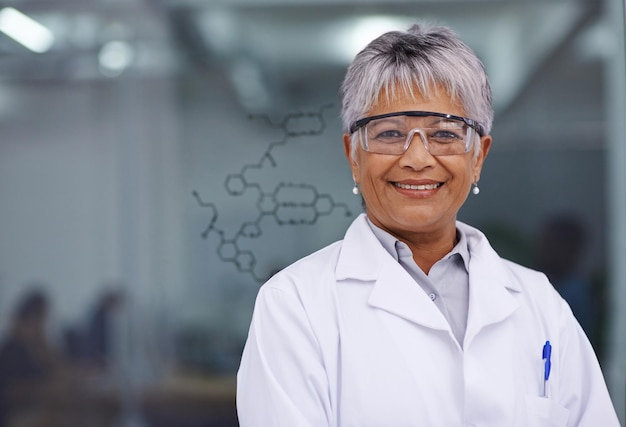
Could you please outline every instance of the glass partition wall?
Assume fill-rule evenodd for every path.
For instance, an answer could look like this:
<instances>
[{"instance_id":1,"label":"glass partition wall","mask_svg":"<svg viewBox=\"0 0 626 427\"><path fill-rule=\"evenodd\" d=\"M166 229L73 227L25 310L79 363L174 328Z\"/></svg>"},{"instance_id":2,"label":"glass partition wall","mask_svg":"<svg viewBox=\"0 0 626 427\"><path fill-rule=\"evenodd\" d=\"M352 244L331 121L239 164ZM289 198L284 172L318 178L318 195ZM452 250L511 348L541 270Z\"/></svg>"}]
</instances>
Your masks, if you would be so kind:
<instances>
[{"instance_id":1,"label":"glass partition wall","mask_svg":"<svg viewBox=\"0 0 626 427\"><path fill-rule=\"evenodd\" d=\"M566 223L579 237L581 252L575 270L583 287L573 292L571 305L590 337L605 370L619 414L624 421L626 376L624 338L626 293L624 265L625 170L624 1L398 1L394 3L350 0L336 2L243 0L207 2L192 0L45 2L24 0L0 7L0 334L9 338L22 312L35 309L46 366L61 367L37 400L18 395L20 410L5 412L12 425L61 425L236 426L234 403L235 375L257 291L267 277L300 257L342 237L350 221L362 211L343 152L337 91L350 58L370 39L384 31L406 27L416 20L451 25L481 56L491 77L496 111L492 149L483 172L480 195L469 199L459 218L482 229L502 255L534 268L549 262L539 248L546 231ZM45 376L40 367L22 363L14 369ZM586 296L584 305L575 301L579 291Z\"/></svg>"}]
</instances>

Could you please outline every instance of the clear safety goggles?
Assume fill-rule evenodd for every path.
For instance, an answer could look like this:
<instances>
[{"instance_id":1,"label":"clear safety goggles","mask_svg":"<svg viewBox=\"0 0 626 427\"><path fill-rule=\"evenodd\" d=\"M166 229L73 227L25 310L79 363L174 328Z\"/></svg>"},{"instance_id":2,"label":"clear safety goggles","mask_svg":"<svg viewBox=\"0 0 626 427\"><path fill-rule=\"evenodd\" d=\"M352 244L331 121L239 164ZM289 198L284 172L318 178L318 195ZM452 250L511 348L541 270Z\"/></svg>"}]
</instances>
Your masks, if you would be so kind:
<instances>
[{"instance_id":1,"label":"clear safety goggles","mask_svg":"<svg viewBox=\"0 0 626 427\"><path fill-rule=\"evenodd\" d=\"M400 155L407 150L415 136L419 136L426 149L431 155L438 156L453 155L467 153L473 145L476 135L484 135L483 127L477 122L467 118L443 113L419 111L403 111L367 117L354 122L350 129L351 134L359 130L360 142L364 151L381 154Z\"/></svg>"}]
</instances>

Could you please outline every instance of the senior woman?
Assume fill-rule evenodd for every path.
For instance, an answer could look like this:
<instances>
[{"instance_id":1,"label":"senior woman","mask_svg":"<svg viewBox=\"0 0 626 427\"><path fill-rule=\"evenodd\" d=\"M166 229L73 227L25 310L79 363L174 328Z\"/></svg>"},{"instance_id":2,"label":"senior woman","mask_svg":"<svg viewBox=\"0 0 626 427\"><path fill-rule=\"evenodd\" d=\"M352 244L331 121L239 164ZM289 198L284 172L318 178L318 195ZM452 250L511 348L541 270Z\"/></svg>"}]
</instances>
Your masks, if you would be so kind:
<instances>
[{"instance_id":1,"label":"senior woman","mask_svg":"<svg viewBox=\"0 0 626 427\"><path fill-rule=\"evenodd\" d=\"M365 210L348 229L343 239L297 262L275 275L260 289L238 376L238 411L241 427L344 427L559 426L614 427L619 426L595 354L569 308L544 275L500 258L481 232L455 219L470 191L477 193L481 169L492 142L490 131L493 116L490 88L481 61L449 28L414 26L406 32L389 32L377 38L355 57L342 84L343 141L355 184L353 192L363 196Z\"/></svg>"}]
</instances>

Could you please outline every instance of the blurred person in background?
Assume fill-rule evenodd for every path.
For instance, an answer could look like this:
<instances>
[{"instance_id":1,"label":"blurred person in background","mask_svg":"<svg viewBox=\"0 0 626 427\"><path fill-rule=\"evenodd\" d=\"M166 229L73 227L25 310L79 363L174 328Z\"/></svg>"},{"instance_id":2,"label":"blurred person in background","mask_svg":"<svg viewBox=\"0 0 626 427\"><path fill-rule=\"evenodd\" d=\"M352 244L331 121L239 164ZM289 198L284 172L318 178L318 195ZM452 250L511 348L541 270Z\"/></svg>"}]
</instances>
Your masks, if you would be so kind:
<instances>
[{"instance_id":1,"label":"blurred person in background","mask_svg":"<svg viewBox=\"0 0 626 427\"><path fill-rule=\"evenodd\" d=\"M457 214L470 192L477 194L481 170L492 143L491 130L493 115L491 92L484 67L473 51L448 28L415 25L406 32L393 31L376 38L355 57L342 84L343 141L354 182L353 194L362 194L365 210L348 229L344 239L294 263L269 279L260 289L238 375L237 404L241 427L453 426L514 427L618 427L618 421L593 349L566 303L543 274L500 258L480 231L457 220Z\"/></svg>"},{"instance_id":2,"label":"blurred person in background","mask_svg":"<svg viewBox=\"0 0 626 427\"><path fill-rule=\"evenodd\" d=\"M535 243L535 263L537 268L545 273L561 296L568 302L576 318L591 340L595 343L597 328L598 306L600 293L599 289L592 289L591 281L583 272L583 259L588 242L588 233L580 218L571 213L560 213L551 215L542 222Z\"/></svg>"},{"instance_id":3,"label":"blurred person in background","mask_svg":"<svg viewBox=\"0 0 626 427\"><path fill-rule=\"evenodd\" d=\"M105 289L95 301L85 323L73 327L66 331L65 339L69 357L75 362L79 363L85 368L103 372L110 367L113 356L113 350L115 335L114 326L114 318L124 304L125 298L124 292L121 287L113 286Z\"/></svg>"},{"instance_id":4,"label":"blurred person in background","mask_svg":"<svg viewBox=\"0 0 626 427\"><path fill-rule=\"evenodd\" d=\"M61 358L59 354L50 343L46 335L50 303L46 294L37 287L25 294L15 310L9 329L0 346L0 426L8 427L20 422L19 420L35 418L47 397L47 385L61 374L62 368Z\"/></svg>"}]
</instances>

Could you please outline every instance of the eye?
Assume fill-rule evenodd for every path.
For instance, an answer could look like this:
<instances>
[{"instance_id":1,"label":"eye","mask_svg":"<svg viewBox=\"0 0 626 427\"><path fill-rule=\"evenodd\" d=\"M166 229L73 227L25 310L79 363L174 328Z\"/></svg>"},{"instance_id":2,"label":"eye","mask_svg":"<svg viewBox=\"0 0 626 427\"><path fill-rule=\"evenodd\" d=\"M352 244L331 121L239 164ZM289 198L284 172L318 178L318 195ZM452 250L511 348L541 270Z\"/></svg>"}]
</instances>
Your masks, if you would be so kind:
<instances>
[{"instance_id":1,"label":"eye","mask_svg":"<svg viewBox=\"0 0 626 427\"><path fill-rule=\"evenodd\" d=\"M399 139L402 140L407 136L400 130L396 129L388 129L379 131L374 135L374 139L382 141L394 141Z\"/></svg>"},{"instance_id":2,"label":"eye","mask_svg":"<svg viewBox=\"0 0 626 427\"><path fill-rule=\"evenodd\" d=\"M441 143L451 143L460 141L464 141L464 133L461 129L457 130L449 129L432 129L428 135L430 140L434 142Z\"/></svg>"},{"instance_id":3,"label":"eye","mask_svg":"<svg viewBox=\"0 0 626 427\"><path fill-rule=\"evenodd\" d=\"M405 141L408 130L406 124L406 118L402 117L392 117L388 118L376 119L369 123L366 128L369 140L387 144L401 142Z\"/></svg>"}]
</instances>

